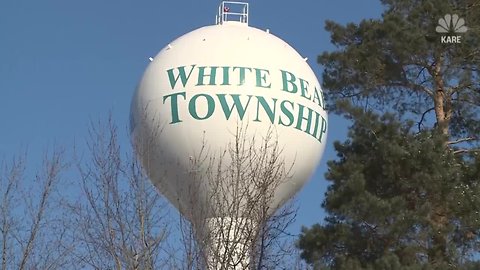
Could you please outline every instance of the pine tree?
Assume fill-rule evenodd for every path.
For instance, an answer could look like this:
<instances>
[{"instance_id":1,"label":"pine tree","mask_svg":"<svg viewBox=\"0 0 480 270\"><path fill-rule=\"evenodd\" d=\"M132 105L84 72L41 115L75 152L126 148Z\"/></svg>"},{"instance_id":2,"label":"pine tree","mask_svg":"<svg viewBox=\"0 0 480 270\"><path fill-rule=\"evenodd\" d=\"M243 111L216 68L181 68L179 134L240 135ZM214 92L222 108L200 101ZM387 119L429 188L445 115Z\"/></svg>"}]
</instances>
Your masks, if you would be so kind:
<instances>
[{"instance_id":1,"label":"pine tree","mask_svg":"<svg viewBox=\"0 0 480 270\"><path fill-rule=\"evenodd\" d=\"M331 34L331 41L339 50L324 53L318 57L319 64L324 65L323 84L327 91L327 96L331 103L338 99L348 98L357 105L381 111L394 111L399 113L405 118L416 120L419 129L435 125L445 134L451 137L451 141L478 141L480 132L480 117L479 113L480 97L479 67L480 63L480 0L428 0L424 1L410 0L380 0L386 9L380 20L364 20L357 25L352 23L343 26L331 21L326 21L326 28ZM468 28L467 33L435 33L439 20L447 14L456 14L465 21ZM445 35L461 35L461 43L451 44L441 43L441 37Z\"/></svg>"},{"instance_id":2,"label":"pine tree","mask_svg":"<svg viewBox=\"0 0 480 270\"><path fill-rule=\"evenodd\" d=\"M480 158L477 153L459 156L444 145L446 138L439 130L429 130L418 133L412 132L413 122L399 122L393 114L386 114L380 117L372 113L350 107L350 115L354 123L350 130L347 141L334 143L339 159L328 162L329 170L325 177L332 183L327 192L323 206L329 214L324 223L303 230L299 243L303 258L320 269L328 266L334 269L449 269L462 266L475 252L479 253L480 213Z\"/></svg>"},{"instance_id":3,"label":"pine tree","mask_svg":"<svg viewBox=\"0 0 480 270\"><path fill-rule=\"evenodd\" d=\"M475 268L479 264L470 260L478 258L480 243L480 185L480 73L480 0L380 0L385 7L381 18L343 26L327 20L326 27L337 50L321 54L317 60L324 66L323 83L331 111L346 115L353 122L347 141L334 143L339 158L328 163L329 170L325 178L331 182L323 205L328 215L324 222L303 230L298 244L305 260L320 269L428 269ZM466 33L454 33L455 26L447 33L436 33L440 18L452 20L454 14L464 19L468 29ZM442 35L461 35L461 43L449 44L442 43Z\"/></svg>"}]
</instances>

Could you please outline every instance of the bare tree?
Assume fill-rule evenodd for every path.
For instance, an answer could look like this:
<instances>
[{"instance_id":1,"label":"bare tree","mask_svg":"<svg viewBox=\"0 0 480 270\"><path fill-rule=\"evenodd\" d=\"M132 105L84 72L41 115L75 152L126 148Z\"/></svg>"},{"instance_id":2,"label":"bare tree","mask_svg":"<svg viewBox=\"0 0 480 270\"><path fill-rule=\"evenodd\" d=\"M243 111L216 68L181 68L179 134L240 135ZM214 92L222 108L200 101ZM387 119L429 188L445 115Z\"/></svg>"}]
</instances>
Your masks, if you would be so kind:
<instances>
[{"instance_id":1,"label":"bare tree","mask_svg":"<svg viewBox=\"0 0 480 270\"><path fill-rule=\"evenodd\" d=\"M134 156L130 155L122 156L121 148L118 141L118 132L110 117L107 124L100 123L92 126L90 130L88 144L90 157L84 162L77 160L82 191L82 195L76 203L69 205L77 223L75 236L80 245L76 252L76 256L81 266L88 266L95 269L162 269L165 263L162 257L162 245L166 241L168 225L166 220L165 202L151 185L143 173Z\"/></svg>"},{"instance_id":2,"label":"bare tree","mask_svg":"<svg viewBox=\"0 0 480 270\"><path fill-rule=\"evenodd\" d=\"M248 135L247 128L239 127L233 135L232 142L218 153L210 153L206 140L198 154L191 158L190 176L193 180L188 190L192 203L185 209L179 209L185 217L181 219L181 232L184 253L183 264L175 265L176 269L281 269L282 263L292 250L284 248L292 243L292 237L288 240L281 238L286 235L285 230L295 218L296 209L291 202L277 211L277 208L286 201L280 201L274 195L278 188L290 179L290 171L292 164L287 165L282 158L282 151L272 129L262 138ZM199 197L198 192L206 182L209 192L207 198ZM208 210L201 207L209 204ZM199 200L208 200L199 204Z\"/></svg>"},{"instance_id":3,"label":"bare tree","mask_svg":"<svg viewBox=\"0 0 480 270\"><path fill-rule=\"evenodd\" d=\"M206 209L195 203L199 186L192 185L187 188L193 202L185 209L180 209L188 218L180 217L180 229L175 232L169 225L173 221L169 213L170 208L164 199L150 183L129 147L123 154L116 125L110 118L107 123L92 124L87 144L89 152L85 157L74 156L78 177L68 170L68 177L61 177L68 167L62 150L57 150L45 155L42 169L31 178L25 164L25 156L0 164L0 231L2 261L0 269L189 269L304 269L294 267L296 257L292 257L292 238L284 231L295 217L296 210L292 203L277 210L282 201L275 201L274 191L290 178L290 170L281 157L281 149L272 131L263 138L248 137L245 129L239 128L233 136L233 141L220 152L210 153L206 141L200 153L191 159L190 177L205 179L211 193L207 200L211 207ZM73 194L79 194L77 198L72 198ZM161 128L156 135L161 135Z\"/></svg>"},{"instance_id":4,"label":"bare tree","mask_svg":"<svg viewBox=\"0 0 480 270\"><path fill-rule=\"evenodd\" d=\"M289 236L285 231L295 218L296 209L290 201L285 206L277 210L282 203L273 193L290 179L290 166L282 158L282 151L273 131L269 131L263 138L249 137L246 128L239 128L232 136L232 142L220 152L210 153L208 143L204 140L202 150L191 158L191 169L188 173L191 179L198 179L185 189L191 201L182 207L178 232L166 224L173 220L168 215L166 203L142 172L135 156L122 155L117 129L110 118L107 124L92 125L88 142L89 155L85 160L77 159L82 195L75 203L69 205L73 215L75 238L78 245L75 253L79 268L110 269L180 269L184 270L213 269L296 269L297 257L290 255L293 251L293 236ZM141 141L142 145L135 147L136 151L146 151L154 142ZM200 197L199 190L204 183L210 192L208 198ZM152 138L163 135L160 126ZM197 203L205 198L207 202Z\"/></svg>"},{"instance_id":5,"label":"bare tree","mask_svg":"<svg viewBox=\"0 0 480 270\"><path fill-rule=\"evenodd\" d=\"M67 231L62 219L63 213L61 208L57 207L60 200L60 176L67 166L64 160L63 150L57 149L50 152L46 152L41 169L32 176L28 174L33 172L27 170L26 162L26 154L19 158L14 158L10 163L4 162L0 165L0 229L2 245L1 250L2 258L1 269L63 269L68 266L71 260L69 256L75 244L68 241Z\"/></svg>"}]
</instances>

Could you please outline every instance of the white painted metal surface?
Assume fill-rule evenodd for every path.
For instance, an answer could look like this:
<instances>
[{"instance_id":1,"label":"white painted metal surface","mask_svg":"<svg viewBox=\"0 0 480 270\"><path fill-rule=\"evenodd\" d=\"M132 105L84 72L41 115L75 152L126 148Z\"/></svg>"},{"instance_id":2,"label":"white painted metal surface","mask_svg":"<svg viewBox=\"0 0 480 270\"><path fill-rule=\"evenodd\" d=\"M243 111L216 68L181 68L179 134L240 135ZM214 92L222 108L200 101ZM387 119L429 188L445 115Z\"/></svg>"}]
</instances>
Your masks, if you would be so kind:
<instances>
[{"instance_id":1,"label":"white painted metal surface","mask_svg":"<svg viewBox=\"0 0 480 270\"><path fill-rule=\"evenodd\" d=\"M184 213L192 204L192 199L198 209L208 209L209 205L204 205L210 193L208 186L201 184L202 180L192 176L195 170L201 170L205 168L192 168L192 162L206 141L211 153L219 154L234 138L233 134L238 125L248 126L247 132L260 138L265 135L269 128L273 128L278 138L287 167L293 165L291 179L276 189L271 209L275 209L295 194L311 176L324 151L327 127L327 114L324 108L323 94L317 78L302 56L283 40L267 32L248 26L248 5L242 14L230 14L222 3L216 25L203 27L186 34L171 42L156 55L149 64L134 95L131 108L131 126L132 136L142 162L151 180L173 205ZM229 20L230 15L239 16L239 20ZM191 197L194 186L195 198Z\"/></svg>"}]
</instances>

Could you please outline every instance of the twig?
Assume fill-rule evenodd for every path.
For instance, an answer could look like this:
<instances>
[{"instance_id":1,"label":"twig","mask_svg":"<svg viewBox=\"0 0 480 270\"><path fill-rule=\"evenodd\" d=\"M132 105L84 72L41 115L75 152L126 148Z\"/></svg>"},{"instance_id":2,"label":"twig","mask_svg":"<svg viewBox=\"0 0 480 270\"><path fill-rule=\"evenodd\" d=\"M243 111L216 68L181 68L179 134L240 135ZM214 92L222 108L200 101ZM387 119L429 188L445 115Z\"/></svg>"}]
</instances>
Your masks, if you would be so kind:
<instances>
[{"instance_id":1,"label":"twig","mask_svg":"<svg viewBox=\"0 0 480 270\"><path fill-rule=\"evenodd\" d=\"M465 142L476 140L479 138L473 137L466 137L468 138L457 139L459 140L451 141L447 142L447 145L452 145L460 143Z\"/></svg>"},{"instance_id":2,"label":"twig","mask_svg":"<svg viewBox=\"0 0 480 270\"><path fill-rule=\"evenodd\" d=\"M424 120L426 115L433 110L434 110L434 107L430 108L423 113L419 122L418 123L418 130L420 133L421 129L421 126Z\"/></svg>"},{"instance_id":3,"label":"twig","mask_svg":"<svg viewBox=\"0 0 480 270\"><path fill-rule=\"evenodd\" d=\"M457 150L456 150L452 153L457 154L472 153L480 153L480 149L459 149Z\"/></svg>"}]
</instances>

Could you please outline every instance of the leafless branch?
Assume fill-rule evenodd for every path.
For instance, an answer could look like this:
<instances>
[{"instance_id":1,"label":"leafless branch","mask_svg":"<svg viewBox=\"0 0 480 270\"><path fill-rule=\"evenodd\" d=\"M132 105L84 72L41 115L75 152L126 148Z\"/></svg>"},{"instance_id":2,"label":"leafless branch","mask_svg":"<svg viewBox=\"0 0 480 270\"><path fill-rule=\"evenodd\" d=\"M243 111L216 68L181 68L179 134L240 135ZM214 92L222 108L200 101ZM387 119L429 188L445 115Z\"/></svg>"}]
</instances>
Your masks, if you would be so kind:
<instances>
[{"instance_id":1,"label":"leafless branch","mask_svg":"<svg viewBox=\"0 0 480 270\"><path fill-rule=\"evenodd\" d=\"M275 211L280 202L274 200L275 190L289 179L291 167L286 165L281 156L282 151L272 129L261 139L249 136L247 132L248 127L239 127L233 135L232 142L222 150L217 153L206 152L208 142L204 142L203 150L191 159L191 177L208 182L209 192L206 205L212 206L208 209L200 209L197 201L202 199L196 196L200 187L193 184L188 190L192 203L180 211L191 220L183 223L192 225L191 229L183 233L185 240L195 240L196 244L192 243L186 243L184 248L190 252L184 256L196 260L195 264L191 262L187 265L196 265L202 269L254 269L264 269L265 265L274 265L278 257L272 251L285 229L295 218L296 209L285 207L280 212ZM191 181L196 184L202 181ZM192 251L192 245L197 247ZM196 252L201 254L191 254Z\"/></svg>"},{"instance_id":2,"label":"leafless branch","mask_svg":"<svg viewBox=\"0 0 480 270\"><path fill-rule=\"evenodd\" d=\"M458 149L453 152L454 154L458 154L473 153L480 153L480 149Z\"/></svg>"},{"instance_id":3,"label":"leafless branch","mask_svg":"<svg viewBox=\"0 0 480 270\"><path fill-rule=\"evenodd\" d=\"M468 138L457 139L459 140L451 141L447 142L447 145L452 145L461 143L466 142L477 140L479 139L475 137L466 137Z\"/></svg>"},{"instance_id":4,"label":"leafless branch","mask_svg":"<svg viewBox=\"0 0 480 270\"><path fill-rule=\"evenodd\" d=\"M161 267L162 262L158 260L162 246L165 241L168 229L166 221L165 201L161 198L144 174L135 157L131 155L122 156L118 136L117 128L110 117L107 123L92 124L90 131L90 138L87 143L89 147L91 158L84 162L77 161L81 184L83 191L83 199L70 207L76 218L79 222L76 228L76 237L82 248L77 250L77 259L83 263L98 269L156 269Z\"/></svg>"},{"instance_id":5,"label":"leafless branch","mask_svg":"<svg viewBox=\"0 0 480 270\"><path fill-rule=\"evenodd\" d=\"M419 133L421 131L421 127L423 122L424 121L427 114L434 110L434 107L433 107L431 108L430 108L424 112L423 113L419 122L418 123L418 129Z\"/></svg>"},{"instance_id":6,"label":"leafless branch","mask_svg":"<svg viewBox=\"0 0 480 270\"><path fill-rule=\"evenodd\" d=\"M27 244L23 252L23 254L19 269L25 269L27 261L31 253L36 239L40 229L41 223L44 219L44 215L51 192L54 185L58 179L59 174L63 167L64 166L61 161L62 155L61 153L54 153L51 159L46 158L44 162L44 166L45 170L42 175L37 175L37 181L42 184L42 192L40 197L40 201L36 210L36 214L30 229L30 235L28 239Z\"/></svg>"},{"instance_id":7,"label":"leafless branch","mask_svg":"<svg viewBox=\"0 0 480 270\"><path fill-rule=\"evenodd\" d=\"M2 198L0 208L0 226L2 241L2 264L1 269L31 269L35 267L42 269L61 269L67 267L73 245L65 237L63 223L60 217L63 213L58 201L56 192L60 187L61 180L60 175L67 167L63 150L56 148L54 150L45 154L41 170L37 172L34 180L28 179L25 173L27 167L25 163L26 155L20 158L14 158L10 165L3 163L0 169L0 190Z\"/></svg>"}]
</instances>

